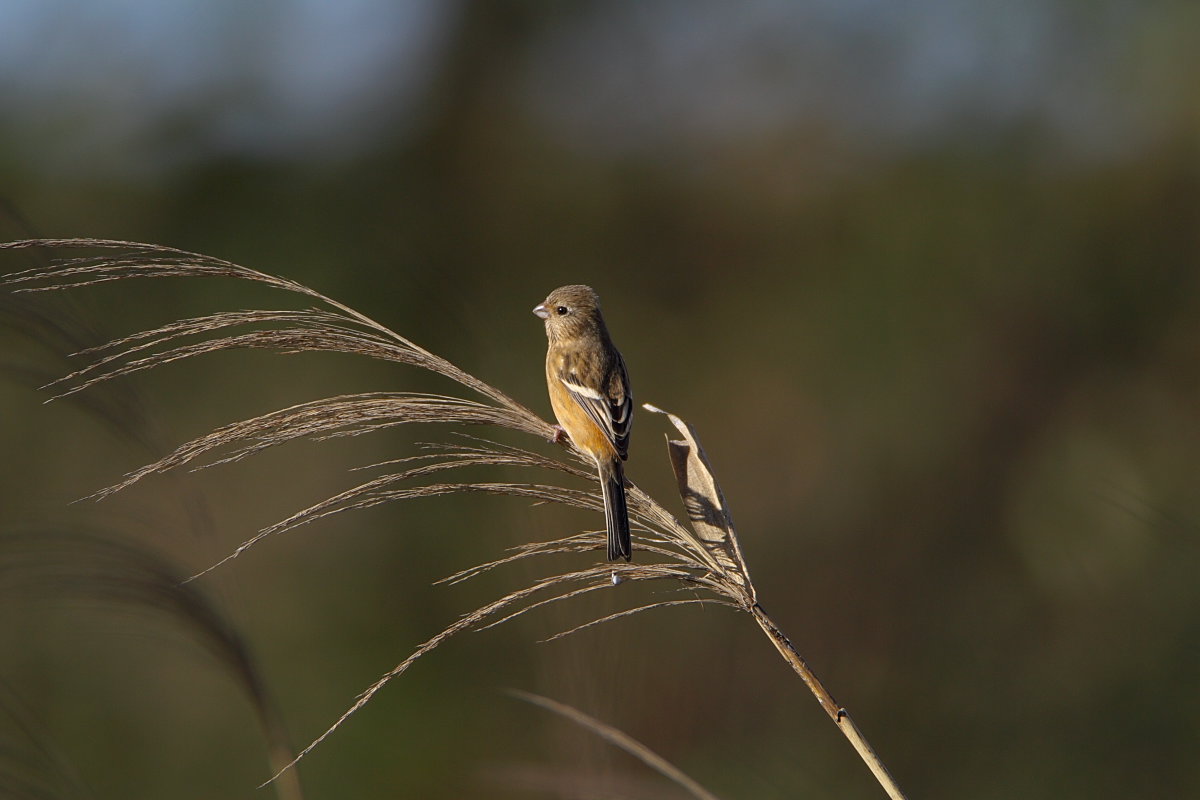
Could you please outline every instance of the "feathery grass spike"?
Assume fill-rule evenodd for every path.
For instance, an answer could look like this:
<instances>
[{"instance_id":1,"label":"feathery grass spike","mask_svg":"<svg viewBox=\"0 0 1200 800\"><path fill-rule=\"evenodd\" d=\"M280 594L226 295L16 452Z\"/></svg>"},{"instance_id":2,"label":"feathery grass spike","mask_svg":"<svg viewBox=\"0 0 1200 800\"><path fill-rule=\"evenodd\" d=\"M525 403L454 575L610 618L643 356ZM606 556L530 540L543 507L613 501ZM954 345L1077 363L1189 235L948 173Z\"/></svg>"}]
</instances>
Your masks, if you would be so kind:
<instances>
[{"instance_id":1,"label":"feathery grass spike","mask_svg":"<svg viewBox=\"0 0 1200 800\"><path fill-rule=\"evenodd\" d=\"M77 256L0 278L0 285L27 292L61 290L138 277L221 277L248 280L304 296L324 309L227 312L173 322L84 351L96 361L51 384L66 395L114 378L205 353L240 348L270 349L285 353L312 351L341 352L409 365L435 372L482 396L483 401L440 395L388 392L348 395L307 402L224 426L180 446L166 456L127 475L124 480L96 494L99 499L147 477L197 460L202 467L232 462L286 441L358 435L406 423L493 425L553 441L554 427L505 393L349 307L299 283L200 254L149 244L91 239L0 242L0 249L45 248L102 250L106 254ZM666 414L683 438L668 441L668 451L691 527L630 481L626 488L630 519L640 539L638 550L659 561L628 564L602 562L584 569L558 570L461 617L422 645L358 696L350 708L286 766L279 769L274 780L335 730L392 679L453 634L499 624L534 609L628 581L672 581L699 595L694 601L649 602L574 627L573 632L649 609L716 602L749 613L783 658L796 671L893 800L904 797L849 715L819 682L797 650L759 604L726 505L707 458L689 424L648 404L647 410ZM338 512L399 500L462 493L499 494L593 510L600 508L600 493L594 484L588 491L549 484L472 482L410 484L414 481L464 466L501 466L549 469L591 481L590 473L564 461L478 438L471 446L438 445L440 455L341 492L258 532L210 570L266 537ZM520 560L602 550L603 536L589 532L520 546L505 556L457 573L450 583ZM567 441L566 452L580 466L592 461Z\"/></svg>"}]
</instances>

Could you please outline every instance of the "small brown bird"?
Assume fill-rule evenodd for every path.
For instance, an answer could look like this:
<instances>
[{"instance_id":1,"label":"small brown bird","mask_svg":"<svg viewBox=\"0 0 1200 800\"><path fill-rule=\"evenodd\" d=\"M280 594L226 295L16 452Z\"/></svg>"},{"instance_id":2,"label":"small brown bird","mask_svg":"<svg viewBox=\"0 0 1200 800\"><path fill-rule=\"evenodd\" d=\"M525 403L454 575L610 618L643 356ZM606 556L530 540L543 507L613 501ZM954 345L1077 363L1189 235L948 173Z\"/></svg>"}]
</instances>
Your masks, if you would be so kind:
<instances>
[{"instance_id":1,"label":"small brown bird","mask_svg":"<svg viewBox=\"0 0 1200 800\"><path fill-rule=\"evenodd\" d=\"M595 460L602 488L608 537L608 560L631 559L632 551L622 462L627 459L633 405L628 376L622 357L613 344L600 311L599 298L592 288L582 285L569 285L556 289L532 312L544 320L548 341L546 372L550 401L560 427L576 446Z\"/></svg>"}]
</instances>

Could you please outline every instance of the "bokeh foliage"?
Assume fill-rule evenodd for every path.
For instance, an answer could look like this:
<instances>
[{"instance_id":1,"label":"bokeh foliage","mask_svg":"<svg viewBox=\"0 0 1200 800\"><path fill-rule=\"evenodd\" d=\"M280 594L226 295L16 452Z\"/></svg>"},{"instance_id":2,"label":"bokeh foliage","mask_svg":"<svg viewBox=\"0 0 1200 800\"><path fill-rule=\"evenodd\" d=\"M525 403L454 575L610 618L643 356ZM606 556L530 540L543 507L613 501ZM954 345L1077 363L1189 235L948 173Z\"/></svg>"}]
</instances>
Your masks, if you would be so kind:
<instances>
[{"instance_id":1,"label":"bokeh foliage","mask_svg":"<svg viewBox=\"0 0 1200 800\"><path fill-rule=\"evenodd\" d=\"M1200 789L1194 754L1200 734L1200 491L1200 97L1196 93L1197 16L1190 3L1080 4L1063 0L995 21L984 3L954 6L996 48L963 64L953 58L959 29L934 26L936 1L837 27L820 4L750 4L744 18L710 4L631 4L462 3L448 16L419 95L376 93L376 132L312 150L213 148L201 134L230 98L212 94L149 126L148 150L189 154L137 172L125 150L80 156L72 134L105 121L105 102L58 109L57 126L9 125L0 142L2 192L39 234L164 242L299 280L375 318L545 413L540 325L528 310L559 283L591 282L629 365L637 398L680 412L700 431L733 512L762 599L913 797L1191 796ZM511 685L567 702L636 736L721 797L878 796L878 789L793 677L735 614L687 608L640 616L543 646L534 642L578 621L558 609L448 644L386 691L301 766L309 797L542 797L574 782L653 797L666 790L631 761L499 691ZM229 467L153 480L100 504L68 504L219 423L351 390L446 390L417 371L321 355L230 354L163 369L79 403L44 404L33 386L69 370L66 338L96 342L183 316L264 305L244 284L188 280L109 285L61 299L21 299L0 336L0 528L98 530L154 549L189 574L215 561L252 532L357 481L347 467L402 456L435 433L403 429L353 441L290 445ZM454 617L512 585L500 575L452 588L430 583L514 544L596 524L592 518L498 498L468 498L371 509L287 534L207 576L201 584L255 656L297 743L320 731L375 677ZM110 606L7 598L0 606L0 679L68 768L59 783L101 797L251 797L268 770L253 711L215 659L171 624ZM635 428L629 476L664 502L674 495L661 422L644 413ZM907 66L897 40L934 44L928 67L962 88L904 94L884 105L870 87ZM1024 104L994 88L1032 64L1041 72ZM744 19L790 19L782 34L760 47ZM683 43L714 53L692 72L673 66ZM28 303L72 329L54 333L29 321ZM1046 28L1016 26L1022 13L1052 17ZM798 82L795 98L763 90ZM29 234L10 214L8 239Z\"/></svg>"}]
</instances>

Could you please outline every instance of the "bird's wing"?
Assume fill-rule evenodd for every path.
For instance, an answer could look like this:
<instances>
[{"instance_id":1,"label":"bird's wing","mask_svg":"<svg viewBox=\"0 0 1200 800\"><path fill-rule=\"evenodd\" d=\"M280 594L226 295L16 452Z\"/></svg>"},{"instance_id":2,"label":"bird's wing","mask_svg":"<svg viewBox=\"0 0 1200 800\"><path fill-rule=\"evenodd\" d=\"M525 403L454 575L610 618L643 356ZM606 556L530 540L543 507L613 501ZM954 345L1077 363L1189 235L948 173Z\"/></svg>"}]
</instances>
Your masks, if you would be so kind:
<instances>
[{"instance_id":1,"label":"bird's wing","mask_svg":"<svg viewBox=\"0 0 1200 800\"><path fill-rule=\"evenodd\" d=\"M558 377L571 396L606 436L622 460L627 459L629 435L631 430L633 402L624 362L618 357L609 373L606 380L598 382L601 389L571 371L560 373Z\"/></svg>"}]
</instances>

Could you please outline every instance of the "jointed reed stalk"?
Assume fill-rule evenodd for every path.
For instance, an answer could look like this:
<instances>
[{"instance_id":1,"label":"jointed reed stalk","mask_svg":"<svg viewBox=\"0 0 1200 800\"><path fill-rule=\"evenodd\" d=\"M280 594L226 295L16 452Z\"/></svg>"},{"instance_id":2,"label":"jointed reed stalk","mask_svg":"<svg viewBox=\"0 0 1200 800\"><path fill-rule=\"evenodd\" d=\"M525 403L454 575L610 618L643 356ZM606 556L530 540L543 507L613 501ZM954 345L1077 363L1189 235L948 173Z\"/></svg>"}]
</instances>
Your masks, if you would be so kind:
<instances>
[{"instance_id":1,"label":"jointed reed stalk","mask_svg":"<svg viewBox=\"0 0 1200 800\"><path fill-rule=\"evenodd\" d=\"M111 379L198 354L238 348L260 348L286 352L331 351L357 354L417 366L453 379L482 399L398 392L345 395L301 404L221 427L184 445L94 495L100 499L149 475L192 463L207 466L238 460L285 441L357 435L396 425L423 422L501 426L543 439L554 439L553 427L511 397L369 318L301 284L207 256L155 245L101 240L23 240L0 245L0 249L41 248L87 248L101 251L6 276L4 282L21 292L59 290L136 277L229 277L246 279L304 296L322 308L228 312L174 322L91 349L92 363L50 384L63 396ZM904 797L844 708L839 706L760 605L721 492L691 427L677 417L667 415L682 437L668 442L668 450L690 525L685 525L632 483L627 490L631 521L638 534L638 563L603 563L551 576L507 594L454 622L365 690L341 718L300 753L289 768L413 662L457 632L497 625L532 609L610 587L613 581L672 580L699 594L693 599L651 603L592 621L562 634L645 610L673 605L719 603L748 613L801 678L892 799ZM428 452L380 465L390 471L300 511L250 537L213 569L265 538L335 513L401 499L468 492L505 494L600 511L600 495L550 484L454 482L453 472L467 466L520 466L591 478L590 460L568 445L569 462L480 438L426 446ZM517 560L604 549L603 532L590 532L521 545L504 557L451 576L452 583ZM451 479L432 483L415 482L443 474Z\"/></svg>"}]
</instances>

